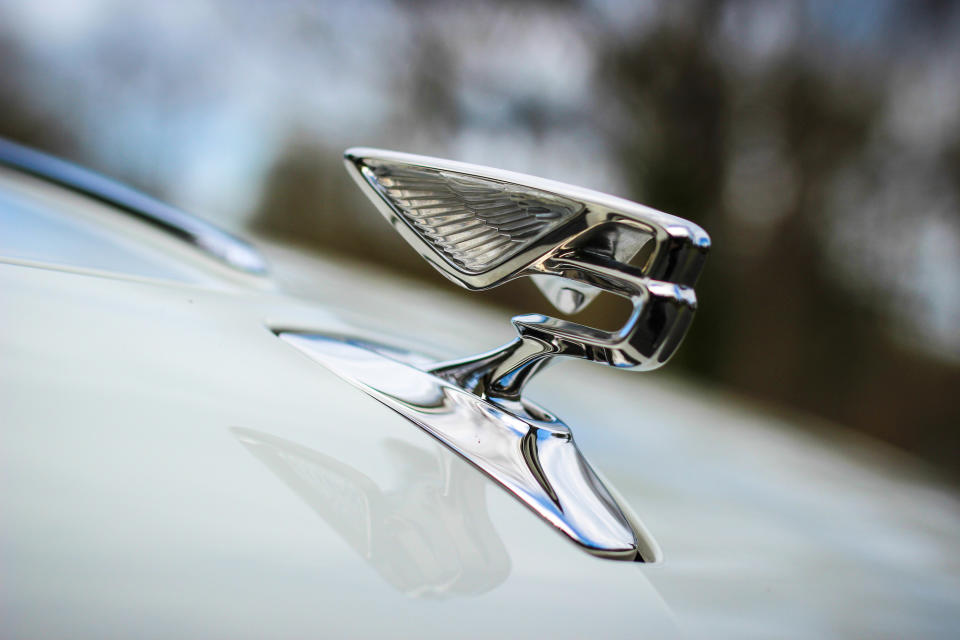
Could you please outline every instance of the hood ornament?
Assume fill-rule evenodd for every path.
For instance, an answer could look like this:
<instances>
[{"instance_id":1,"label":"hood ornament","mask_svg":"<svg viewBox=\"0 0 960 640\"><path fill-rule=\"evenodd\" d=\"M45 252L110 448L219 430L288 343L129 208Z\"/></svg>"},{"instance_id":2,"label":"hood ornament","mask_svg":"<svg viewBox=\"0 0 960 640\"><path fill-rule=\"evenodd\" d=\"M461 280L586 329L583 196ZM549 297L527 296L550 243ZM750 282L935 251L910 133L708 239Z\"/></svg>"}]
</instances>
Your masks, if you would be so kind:
<instances>
[{"instance_id":1,"label":"hood ornament","mask_svg":"<svg viewBox=\"0 0 960 640\"><path fill-rule=\"evenodd\" d=\"M601 290L630 299L633 309L623 328L610 332L542 315L521 315L512 319L519 336L496 350L458 360L427 365L423 356L377 342L335 326L324 332L273 329L284 341L427 432L478 469L585 551L602 558L646 562L660 559L659 547L620 497L585 460L565 423L521 395L526 383L546 365L560 357L580 358L627 370L651 370L663 365L677 348L690 323L696 304L693 288L710 244L705 232L690 222L625 200L534 177L438 159L357 147L344 154L348 171L399 233L431 264L452 281L470 290L489 289L521 276L531 276L559 311L570 313L583 309ZM628 262L641 257L639 267Z\"/></svg>"},{"instance_id":2,"label":"hood ornament","mask_svg":"<svg viewBox=\"0 0 960 640\"><path fill-rule=\"evenodd\" d=\"M629 299L634 307L625 325L616 331L605 331L536 313L512 318L519 337L491 352L433 366L431 372L482 397L518 403L525 384L556 357L575 357L627 370L653 370L665 364L681 343L696 309L694 286L710 246L709 237L700 227L686 220L620 198L522 174L422 156L365 148L352 148L344 154L348 171L399 233L434 267L449 279L470 290L489 289L519 277L531 276L557 309L568 314L582 310L602 290ZM649 249L640 267L628 264L649 244Z\"/></svg>"}]
</instances>

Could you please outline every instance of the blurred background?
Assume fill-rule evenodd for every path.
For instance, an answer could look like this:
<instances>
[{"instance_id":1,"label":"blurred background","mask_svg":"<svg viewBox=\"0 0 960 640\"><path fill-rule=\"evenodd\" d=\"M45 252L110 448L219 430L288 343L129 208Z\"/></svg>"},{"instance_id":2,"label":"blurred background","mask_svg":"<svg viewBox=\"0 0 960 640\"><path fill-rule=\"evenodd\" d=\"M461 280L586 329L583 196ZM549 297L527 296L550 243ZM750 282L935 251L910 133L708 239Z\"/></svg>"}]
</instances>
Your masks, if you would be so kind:
<instances>
[{"instance_id":1,"label":"blurred background","mask_svg":"<svg viewBox=\"0 0 960 640\"><path fill-rule=\"evenodd\" d=\"M423 278L424 286L451 287L405 245L349 180L339 158L347 145L377 146L508 168L613 193L698 222L712 235L714 248L697 289L701 305L690 335L668 370L794 412L803 412L868 433L954 470L960 468L960 205L960 2L702 1L570 0L562 2L380 2L213 0L149 3L108 0L0 0L0 134L101 171L233 230L283 238L315 251L372 261ZM513 312L550 311L526 279L483 295ZM623 309L611 300L599 301L577 320L614 327Z\"/></svg>"}]
</instances>

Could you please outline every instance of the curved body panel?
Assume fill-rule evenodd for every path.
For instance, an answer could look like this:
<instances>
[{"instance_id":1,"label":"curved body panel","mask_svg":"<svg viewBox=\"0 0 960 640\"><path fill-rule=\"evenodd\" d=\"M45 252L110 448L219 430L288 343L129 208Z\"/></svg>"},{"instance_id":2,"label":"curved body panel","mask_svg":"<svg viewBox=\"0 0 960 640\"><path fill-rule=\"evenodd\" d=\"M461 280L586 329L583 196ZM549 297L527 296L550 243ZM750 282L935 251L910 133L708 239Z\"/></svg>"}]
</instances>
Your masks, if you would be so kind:
<instances>
[{"instance_id":1,"label":"curved body panel","mask_svg":"<svg viewBox=\"0 0 960 640\"><path fill-rule=\"evenodd\" d=\"M189 279L163 271L133 274L0 257L0 567L0 630L6 638L69 637L507 637L950 638L960 626L960 505L955 491L900 455L835 428L828 434L670 379L639 378L578 361L543 372L529 388L530 397L576 426L577 442L615 498L656 533L665 561L653 565L606 562L583 553L478 471L403 418L276 338L270 327L364 336L443 359L503 340L510 330L500 314L474 306L458 293L434 291L368 267L310 259L288 248L267 246L275 289L237 280L212 264L190 263ZM420 326L437 344L417 345L391 327ZM137 237L125 248L151 255L163 243ZM582 399L584 380L590 380L589 404ZM96 223L113 230L106 212Z\"/></svg>"}]
</instances>

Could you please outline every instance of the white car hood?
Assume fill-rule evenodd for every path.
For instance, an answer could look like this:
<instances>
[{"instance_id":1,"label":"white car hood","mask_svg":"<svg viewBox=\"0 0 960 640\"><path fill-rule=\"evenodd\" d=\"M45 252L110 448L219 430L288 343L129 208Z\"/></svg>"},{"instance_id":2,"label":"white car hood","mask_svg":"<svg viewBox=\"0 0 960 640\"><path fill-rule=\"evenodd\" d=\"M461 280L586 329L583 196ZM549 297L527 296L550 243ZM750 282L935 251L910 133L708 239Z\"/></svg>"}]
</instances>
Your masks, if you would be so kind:
<instances>
[{"instance_id":1,"label":"white car hood","mask_svg":"<svg viewBox=\"0 0 960 640\"><path fill-rule=\"evenodd\" d=\"M466 294L434 292L382 273L304 258L295 252L274 250L272 257L281 286L317 300L268 291L120 278L0 263L0 404L3 444L0 448L0 564L0 612L4 637L340 637L345 636L504 637L949 637L960 627L960 512L954 490L940 485L900 457L860 438L822 436L662 375L628 375L578 362L565 362L540 376L529 395L568 422L586 456L620 493L662 546L665 562L649 565L605 561L585 554L425 433L278 340L268 327L351 327L431 340L452 356L494 346L511 336L507 318L463 303Z\"/></svg>"}]
</instances>

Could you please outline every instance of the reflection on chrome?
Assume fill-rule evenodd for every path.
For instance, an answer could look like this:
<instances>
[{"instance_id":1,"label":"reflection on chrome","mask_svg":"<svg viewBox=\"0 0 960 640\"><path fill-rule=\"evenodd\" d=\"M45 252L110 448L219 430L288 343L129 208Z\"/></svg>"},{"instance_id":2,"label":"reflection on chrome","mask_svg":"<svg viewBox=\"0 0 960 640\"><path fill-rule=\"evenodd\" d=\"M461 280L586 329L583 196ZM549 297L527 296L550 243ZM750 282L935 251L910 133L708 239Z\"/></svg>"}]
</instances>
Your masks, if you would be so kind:
<instances>
[{"instance_id":1,"label":"reflection on chrome","mask_svg":"<svg viewBox=\"0 0 960 640\"><path fill-rule=\"evenodd\" d=\"M298 444L250 429L232 428L235 437L318 514L389 583L404 594L420 597L449 597L481 594L501 584L509 574L511 566L509 557L488 516L483 478L440 447L433 453L398 440L387 441L388 454L401 479L398 487L384 491L367 475L335 459Z\"/></svg>"},{"instance_id":2,"label":"reflection on chrome","mask_svg":"<svg viewBox=\"0 0 960 640\"><path fill-rule=\"evenodd\" d=\"M507 402L482 398L442 378L412 366L397 350L389 350L361 340L323 335L278 331L278 337L417 425L479 469L583 549L596 556L620 560L647 562L659 560L659 549L637 520L627 514L582 456L567 426L551 415L527 401Z\"/></svg>"}]
</instances>

